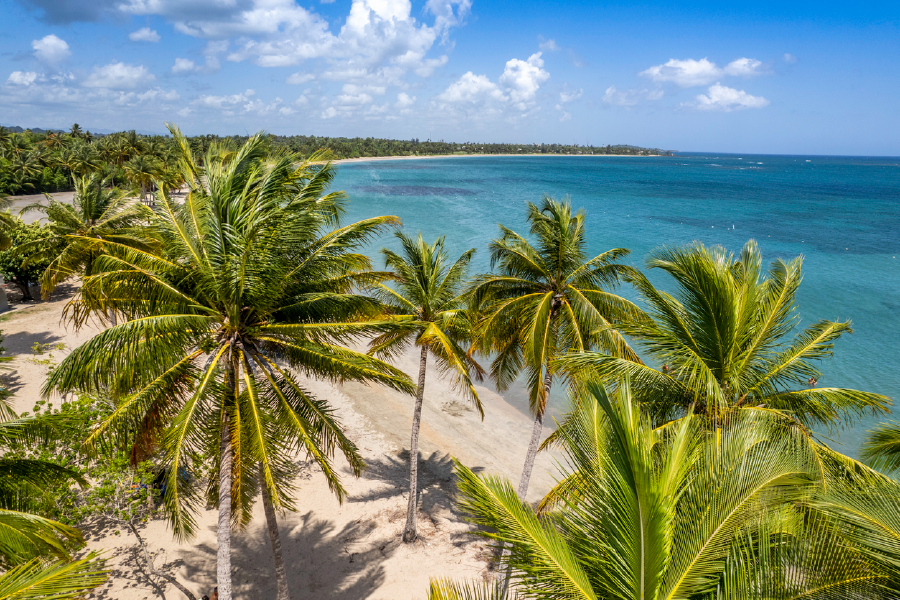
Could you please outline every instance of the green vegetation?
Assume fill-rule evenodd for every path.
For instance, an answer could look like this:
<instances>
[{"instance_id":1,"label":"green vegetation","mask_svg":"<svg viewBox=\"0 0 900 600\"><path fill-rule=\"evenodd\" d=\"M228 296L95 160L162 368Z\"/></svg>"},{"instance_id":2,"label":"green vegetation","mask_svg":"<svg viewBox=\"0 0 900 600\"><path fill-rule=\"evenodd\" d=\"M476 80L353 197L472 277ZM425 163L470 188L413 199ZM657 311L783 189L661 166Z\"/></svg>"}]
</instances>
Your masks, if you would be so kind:
<instances>
[{"instance_id":1,"label":"green vegetation","mask_svg":"<svg viewBox=\"0 0 900 600\"><path fill-rule=\"evenodd\" d=\"M308 155L318 150L326 149L332 152L335 158L353 158L395 156L415 156L485 154L493 155L540 154L569 155L630 155L637 156L660 155L670 155L671 151L625 145L585 146L574 144L522 144L466 142L462 143L413 139L409 140L394 140L375 138L339 138L308 136L272 136L273 143L277 146L285 146L303 155Z\"/></svg>"},{"instance_id":2,"label":"green vegetation","mask_svg":"<svg viewBox=\"0 0 900 600\"><path fill-rule=\"evenodd\" d=\"M647 267L662 269L675 280L677 292L673 295L660 292L638 271L629 276L647 305L649 318L622 323L620 330L638 343L643 354L662 366L658 370L646 364L598 353L585 352L562 358L558 364L572 376L594 376L607 381L629 377L636 387L651 393L655 420L660 422L683 415L688 409L713 416L732 407L765 407L796 418L807 426L833 426L863 414L886 411L891 401L882 395L840 388L816 387L822 373L813 362L832 356L834 342L843 334L852 332L849 322L818 321L788 340L799 319L794 300L802 279L801 256L791 261L775 260L763 278L763 260L755 241L748 242L737 259L720 248L708 249L699 244L675 249L660 249L651 254Z\"/></svg>"},{"instance_id":3,"label":"green vegetation","mask_svg":"<svg viewBox=\"0 0 900 600\"><path fill-rule=\"evenodd\" d=\"M337 461L357 476L365 464L328 401L308 393L303 377L384 385L414 397L405 542L417 539L418 445L428 356L479 412L480 359L491 361L490 377L501 391L523 378L535 424L519 485L457 465L460 508L493 544L504 579L485 583L434 580L430 600L524 598L587 599L677 599L897 598L900 586L900 483L833 450L812 428L834 431L868 412L887 413L891 400L876 393L818 386L820 367L851 323L820 321L795 333L801 261L776 260L766 271L757 245L750 240L738 256L697 244L655 251L647 264L673 278L673 293L659 291L642 272L619 262L628 250L616 248L589 258L584 214L565 200L526 204L529 233L524 235L503 227L489 246L492 272L468 276L471 249L452 262L443 244L397 232L401 251L382 250L387 270L376 271L361 249L401 222L391 215L342 224L344 193L328 191L336 171L328 157L348 153L415 152L408 142L335 144L319 138L188 138L172 127L172 138L121 134L96 138L76 127L66 134L0 132L5 162L27 161L46 153L76 190L74 201L31 207L45 212L47 226L0 219L11 246L0 252L0 272L21 287L39 281L44 295L67 278L81 283L62 315L75 328L95 319L111 325L54 364L52 344L34 343L34 360L51 367L43 392L64 395L57 406L41 399L30 416L0 407L0 598L75 598L103 582L107 576L96 556L76 556L83 543L79 528L92 519L135 534L151 582L186 587L156 568L137 527L151 518L168 517L178 538L193 536L203 505L216 506L218 598L231 600L231 539L249 522L256 499L262 500L279 600L291 597L276 511L298 509L296 453L316 463L339 501L346 496ZM536 507L525 502L551 386L568 386L572 409L544 444L562 452L558 483ZM895 471L900 463L898 426L889 423L875 431L863 454L873 467ZM418 385L390 362L414 346L419 349ZM636 305L613 293L620 284L634 285L641 299Z\"/></svg>"},{"instance_id":4,"label":"green vegetation","mask_svg":"<svg viewBox=\"0 0 900 600\"><path fill-rule=\"evenodd\" d=\"M127 186L139 193L141 201L158 185L173 186L181 183L181 174L178 170L180 152L172 136L142 135L132 131L103 135L90 134L75 123L69 132L0 128L0 196L46 193L72 190L77 178L96 173L118 185ZM307 157L325 151L336 159L370 157L483 154L633 155L638 156L672 154L668 151L625 145L585 146L574 144L519 144L428 141L304 136L284 136L266 135L266 143L275 149ZM246 143L249 136L225 136L204 135L187 138L193 153L203 155L214 145L231 144L235 146Z\"/></svg>"},{"instance_id":5,"label":"green vegetation","mask_svg":"<svg viewBox=\"0 0 900 600\"><path fill-rule=\"evenodd\" d=\"M566 458L552 509L538 513L521 501L507 481L489 476L480 477L459 465L461 507L486 536L513 548L507 560L513 571L519 593L528 598L600 599L687 598L890 598L896 585L897 565L885 558L895 551L899 484L872 473L852 472L839 461L822 464L802 425L773 411L733 410L721 415L712 429L707 415L695 412L657 428L627 380L619 383L613 396L594 382L563 422L556 439ZM433 583L430 600L476 597L500 600L500 589L482 589L481 596L465 595L465 585L442 581Z\"/></svg>"},{"instance_id":6,"label":"green vegetation","mask_svg":"<svg viewBox=\"0 0 900 600\"><path fill-rule=\"evenodd\" d=\"M120 190L111 186L112 182L95 173L89 176L75 178L75 193L71 203L60 202L51 198L47 204L38 203L25 207L22 212L33 211L43 213L48 222L46 228L50 233L50 238L30 242L18 242L16 255L25 258L23 264L26 268L33 262L42 268L41 284L42 296L46 299L59 283L71 277L92 274L94 264L102 252L98 242L105 241L120 246L148 249L155 243L146 235L144 226L150 217L150 210Z\"/></svg>"},{"instance_id":7,"label":"green vegetation","mask_svg":"<svg viewBox=\"0 0 900 600\"><path fill-rule=\"evenodd\" d=\"M38 223L26 224L18 218L13 218L13 223L9 233L11 245L8 249L0 250L0 274L5 281L16 285L22 294L23 300L32 300L31 286L37 284L44 275L51 261L48 257L52 252L55 245L52 232L49 228ZM26 247L34 254L25 254L21 251Z\"/></svg>"}]
</instances>

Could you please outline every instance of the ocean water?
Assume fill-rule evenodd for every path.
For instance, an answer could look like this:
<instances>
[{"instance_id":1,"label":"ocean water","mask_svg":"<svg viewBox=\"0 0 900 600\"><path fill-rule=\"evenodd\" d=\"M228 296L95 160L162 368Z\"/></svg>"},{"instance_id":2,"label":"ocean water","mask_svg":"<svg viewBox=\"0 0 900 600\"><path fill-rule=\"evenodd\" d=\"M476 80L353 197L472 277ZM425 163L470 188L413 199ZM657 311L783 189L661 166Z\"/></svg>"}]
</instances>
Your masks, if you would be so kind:
<instances>
[{"instance_id":1,"label":"ocean water","mask_svg":"<svg viewBox=\"0 0 900 600\"><path fill-rule=\"evenodd\" d=\"M797 297L802 327L821 319L852 320L854 333L837 341L834 358L822 362L820 386L838 386L874 391L894 398L900 414L900 158L693 154L670 157L478 157L341 163L334 188L345 190L349 196L347 221L385 214L399 215L407 232L421 231L428 240L444 235L454 256L469 248L477 248L473 271L488 270L487 243L498 234L498 222L525 234L524 202L538 202L544 194L558 198L569 196L573 204L586 210L590 252L595 254L617 246L632 250L625 262L642 268L649 251L661 245L682 245L694 240L721 245L737 253L749 238L757 239L766 260L804 255L804 280ZM868 417L829 436L837 448L855 456L866 430L883 418ZM523 411L528 408L520 390L512 389L504 397ZM373 256L382 245L396 246L388 235L369 248ZM650 271L651 280L665 289L666 277ZM558 396L552 400L556 413L565 403ZM624 296L634 298L633 290L619 289Z\"/></svg>"}]
</instances>

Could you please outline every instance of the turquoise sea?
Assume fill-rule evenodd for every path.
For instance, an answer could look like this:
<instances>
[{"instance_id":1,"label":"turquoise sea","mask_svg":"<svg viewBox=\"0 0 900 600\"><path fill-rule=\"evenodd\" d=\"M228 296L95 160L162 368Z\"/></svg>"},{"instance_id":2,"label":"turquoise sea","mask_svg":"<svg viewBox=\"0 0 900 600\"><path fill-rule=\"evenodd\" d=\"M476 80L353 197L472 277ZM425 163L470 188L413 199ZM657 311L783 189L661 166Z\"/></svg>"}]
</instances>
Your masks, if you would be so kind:
<instances>
[{"instance_id":1,"label":"turquoise sea","mask_svg":"<svg viewBox=\"0 0 900 600\"><path fill-rule=\"evenodd\" d=\"M478 248L474 270L488 270L487 242L498 234L498 222L524 233L524 202L541 200L542 195L567 196L587 212L591 252L597 253L613 247L630 248L629 263L642 267L648 251L661 245L681 245L696 240L725 246L737 253L749 237L758 240L766 259L804 255L804 280L797 298L802 326L820 319L852 320L855 333L838 341L833 359L823 362L821 385L849 387L879 392L894 398L900 411L900 158L744 155L690 153L671 157L638 158L581 156L547 157L503 156L341 163L334 188L348 192L348 221L387 213L401 217L406 231L421 231L428 240L445 234L449 249L456 255L469 248ZM832 436L838 447L855 455L865 431L881 418L868 418ZM516 389L504 395L508 401L525 411L527 402ZM393 243L386 235L371 251ZM665 287L666 279L650 274L656 283ZM564 402L556 398L557 411ZM622 294L635 297L623 287Z\"/></svg>"}]
</instances>

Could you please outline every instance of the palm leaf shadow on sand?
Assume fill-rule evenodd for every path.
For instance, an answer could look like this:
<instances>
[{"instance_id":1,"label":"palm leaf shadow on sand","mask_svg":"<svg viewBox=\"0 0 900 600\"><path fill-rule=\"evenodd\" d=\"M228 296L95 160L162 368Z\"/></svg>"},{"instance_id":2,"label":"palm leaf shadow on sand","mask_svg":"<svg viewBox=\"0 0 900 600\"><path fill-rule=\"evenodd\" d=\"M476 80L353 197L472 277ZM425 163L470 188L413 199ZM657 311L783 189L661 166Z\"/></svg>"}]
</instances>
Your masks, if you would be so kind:
<instances>
[{"instance_id":1,"label":"palm leaf shadow on sand","mask_svg":"<svg viewBox=\"0 0 900 600\"><path fill-rule=\"evenodd\" d=\"M391 556L400 541L371 534L375 527L363 520L351 523L336 532L333 522L315 518L310 511L300 516L299 524L294 520L291 530L282 529L282 540L290 588L296 597L335 600L356 600L366 597L385 582L385 570L381 562ZM271 552L264 528L257 531L239 534L233 539L232 552L233 582L235 598L275 598L276 583L271 574ZM208 579L210 574L215 572L215 547L201 544L182 554L181 561L187 567L183 578L188 581Z\"/></svg>"}]
</instances>

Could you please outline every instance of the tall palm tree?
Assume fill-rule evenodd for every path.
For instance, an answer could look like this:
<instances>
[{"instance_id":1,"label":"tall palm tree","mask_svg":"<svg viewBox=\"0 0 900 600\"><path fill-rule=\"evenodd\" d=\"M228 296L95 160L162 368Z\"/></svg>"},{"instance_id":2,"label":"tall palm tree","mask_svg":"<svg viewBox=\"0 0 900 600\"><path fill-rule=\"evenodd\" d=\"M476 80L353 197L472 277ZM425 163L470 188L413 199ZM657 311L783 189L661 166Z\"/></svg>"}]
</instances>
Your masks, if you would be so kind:
<instances>
[{"instance_id":1,"label":"tall palm tree","mask_svg":"<svg viewBox=\"0 0 900 600\"><path fill-rule=\"evenodd\" d=\"M144 201L151 186L154 180L159 178L161 174L161 166L157 160L151 156L139 155L133 157L123 164L127 179L140 190L140 200Z\"/></svg>"},{"instance_id":2,"label":"tall palm tree","mask_svg":"<svg viewBox=\"0 0 900 600\"><path fill-rule=\"evenodd\" d=\"M501 225L502 236L490 244L491 262L497 273L478 276L474 285L473 296L476 309L482 315L477 326L475 349L495 356L490 372L499 390L505 391L524 369L529 393L529 403L534 425L518 489L521 499L526 495L541 435L547 400L554 376L551 360L568 352L583 352L595 349L629 360L638 360L616 327L624 321L642 319L640 310L630 302L608 291L629 269L616 261L629 253L624 249L613 249L589 259L586 253L587 237L584 211L573 212L569 200L560 202L545 196L540 206L527 203L527 216L534 244L523 236Z\"/></svg>"},{"instance_id":3,"label":"tall palm tree","mask_svg":"<svg viewBox=\"0 0 900 600\"><path fill-rule=\"evenodd\" d=\"M42 241L40 246L49 248L42 253L25 244L20 251L26 261L47 258L46 252L54 253L52 261L42 276L41 283L42 296L46 299L59 283L75 275L91 275L94 265L103 248L95 243L100 239L120 245L149 249L154 243L140 226L145 225L151 214L145 207L124 195L120 190L107 188L108 181L98 174L75 178L75 193L71 203L59 202L49 195L47 204L36 203L22 209L22 213L29 211L42 212L47 218L49 227L54 236L50 244Z\"/></svg>"},{"instance_id":4,"label":"tall palm tree","mask_svg":"<svg viewBox=\"0 0 900 600\"><path fill-rule=\"evenodd\" d=\"M206 499L218 506L217 577L220 600L231 600L231 527L248 523L255 490L261 488L276 568L279 600L287 598L288 589L275 514L277 508L292 508L292 454L303 449L319 464L332 490L342 499L345 493L331 458L339 450L357 475L363 465L356 447L344 434L328 403L309 394L294 373L329 379L379 382L411 394L416 390L407 376L387 364L340 344L374 330L365 320L381 313L377 303L353 292L384 277L369 271L370 260L353 251L383 229L399 222L395 217L377 217L333 229L341 209L341 193L325 193L335 170L318 155L305 162L293 155L266 156L261 135L252 136L237 152L224 153L213 147L200 161L178 129L170 128L182 152L182 168L190 190L183 202L175 204L165 190L159 192L152 225L161 242L160 251L150 252L105 240L80 239L104 249L94 272L85 278L82 291L73 302L70 313L79 324L92 313L114 310L131 320L102 332L72 352L50 375L44 391L103 390L120 399L118 409L90 436L130 435L136 456L160 445L169 474L164 500L179 538L195 532L199 476L208 473Z\"/></svg>"},{"instance_id":5,"label":"tall palm tree","mask_svg":"<svg viewBox=\"0 0 900 600\"><path fill-rule=\"evenodd\" d=\"M404 542L414 542L417 536L416 526L418 502L417 490L418 442L425 385L426 367L429 354L434 358L439 369L453 376L455 385L473 404L483 417L483 410L472 380L482 379L483 370L466 352L461 345L471 339L471 323L462 296L468 266L475 249L464 252L452 265L444 248L444 237L439 238L432 244L426 244L420 234L414 239L398 231L396 235L403 250L399 253L386 249L382 250L386 265L393 275L393 288L380 283L376 288L377 296L388 309L397 328L372 339L370 352L377 356L390 357L403 352L412 343L420 348L420 357L417 392L413 415L410 449L410 473L407 518L402 538Z\"/></svg>"},{"instance_id":6,"label":"tall palm tree","mask_svg":"<svg viewBox=\"0 0 900 600\"><path fill-rule=\"evenodd\" d=\"M710 249L698 243L681 248L656 250L648 260L648 266L666 271L674 280L677 292L670 294L657 290L641 272L630 276L642 296L651 318L624 324L620 329L640 345L640 349L660 367L601 352L574 353L557 363L567 373L613 381L628 375L638 389L650 396L658 422L684 414L690 408L713 415L730 407L764 407L791 415L805 425L832 426L866 412L886 411L891 401L883 395L842 388L816 386L822 375L815 362L832 356L834 342L851 329L850 322L817 321L789 339L799 322L794 299L801 280L801 257L788 261L777 259L764 275L761 252L753 239L745 245L738 259L720 247Z\"/></svg>"},{"instance_id":7,"label":"tall palm tree","mask_svg":"<svg viewBox=\"0 0 900 600\"><path fill-rule=\"evenodd\" d=\"M892 573L897 571L885 559L896 561L900 554L896 546L878 557L875 546L847 527L848 520L829 505L813 506L818 469L815 449L797 424L779 414L760 410L732 410L722 416L715 431L709 428L706 415L693 413L658 429L627 383L621 382L612 398L598 383L587 384L589 392L560 426L560 444L565 456L560 485L554 491L564 498L542 516L520 500L508 482L496 477L474 475L468 468L457 466L462 508L480 528L481 535L513 547L508 559L519 590L526 598L670 600L681 599L889 598ZM500 600L499 588L466 591L465 586L444 581L433 583L430 600L473 598Z\"/></svg>"}]
</instances>

